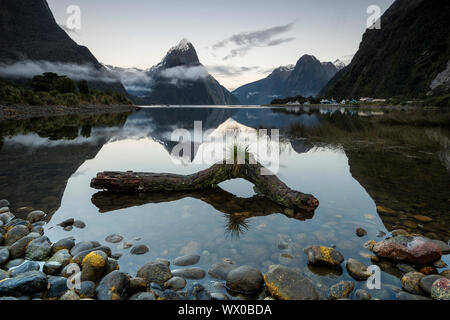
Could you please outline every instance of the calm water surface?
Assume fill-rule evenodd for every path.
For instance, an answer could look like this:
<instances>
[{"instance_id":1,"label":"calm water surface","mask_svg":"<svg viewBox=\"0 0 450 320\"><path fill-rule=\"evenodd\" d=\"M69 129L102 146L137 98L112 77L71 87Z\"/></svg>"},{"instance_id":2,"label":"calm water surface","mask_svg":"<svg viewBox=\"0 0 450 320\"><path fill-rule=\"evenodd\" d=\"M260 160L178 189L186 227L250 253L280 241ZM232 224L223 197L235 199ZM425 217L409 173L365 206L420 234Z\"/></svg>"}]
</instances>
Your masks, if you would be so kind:
<instances>
[{"instance_id":1,"label":"calm water surface","mask_svg":"<svg viewBox=\"0 0 450 320\"><path fill-rule=\"evenodd\" d=\"M315 195L321 204L314 214L295 219L278 212L263 216L258 208L258 201L246 201L246 208L240 208L243 199L254 196L253 185L245 180L235 180L222 183L219 190L188 194L165 194L129 197L115 197L90 188L90 180L100 171L137 171L185 174L194 173L210 166L195 163L195 157L202 152L202 144L193 143L194 156L180 162L171 152L177 142L171 140L171 132L177 128L193 129L195 120L202 121L205 130L232 126L243 130L263 128L280 128L284 132L293 127L301 128L301 132L332 124L365 121L366 115L353 110L323 109L313 112L296 108L279 109L255 108L147 108L132 114L33 120L3 123L0 156L0 198L8 199L15 209L26 206L49 212L46 234L53 240L74 235L77 241L96 240L111 247L114 253L123 253L119 261L122 271L134 274L144 263L159 258L173 259L181 255L196 253L202 255L198 266L206 270L216 262L228 257L237 265L249 264L258 268L264 273L271 264L283 264L298 268L324 290L340 280L352 280L346 271L335 272L309 267L303 249L311 244L334 246L347 258L355 258L370 266L369 252L362 246L368 239L380 240L379 234L402 228L447 242L450 238L450 193L448 136L444 129L419 128L438 142L430 149L403 141L386 145L370 138L358 140L349 134L349 139L334 135L305 139L297 133L295 138L284 134L281 139L279 178L291 188ZM370 292L372 296L384 299L395 298L392 286L399 287L401 273L392 263L383 267L383 289ZM134 256L117 244L106 244L105 237L114 233L122 235L126 241L149 246L150 252L142 256ZM56 225L69 217L85 221L87 227L66 232ZM413 218L418 214L432 217L432 222L425 224ZM391 208L396 214L386 215L377 212L377 206ZM367 237L358 238L354 232L360 226L368 231ZM279 241L288 242L289 248L283 251L278 248ZM202 282L211 288L213 279L208 276ZM364 282L358 282L356 288L364 288ZM450 265L448 256L443 259Z\"/></svg>"}]
</instances>

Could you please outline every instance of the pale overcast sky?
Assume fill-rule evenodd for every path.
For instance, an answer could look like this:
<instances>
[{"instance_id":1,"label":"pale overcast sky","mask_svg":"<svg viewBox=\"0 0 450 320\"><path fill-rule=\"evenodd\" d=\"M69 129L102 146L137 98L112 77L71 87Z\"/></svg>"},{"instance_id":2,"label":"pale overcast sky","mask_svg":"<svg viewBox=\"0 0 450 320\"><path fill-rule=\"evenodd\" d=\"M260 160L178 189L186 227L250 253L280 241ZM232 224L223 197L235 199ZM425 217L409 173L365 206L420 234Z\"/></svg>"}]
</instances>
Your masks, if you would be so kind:
<instances>
[{"instance_id":1,"label":"pale overcast sky","mask_svg":"<svg viewBox=\"0 0 450 320\"><path fill-rule=\"evenodd\" d=\"M78 5L81 10L81 29L75 33L68 33L77 43L87 46L100 62L122 67L136 67L146 69L158 63L170 48L178 43L182 38L186 38L193 43L202 62L216 79L229 89L234 89L241 85L267 76L269 70L281 65L294 64L304 54L312 54L322 61L332 61L353 55L357 50L370 15L366 12L369 6L378 5L383 13L395 0L281 0L275 1L255 0L64 0L47 0L59 24L65 24L69 16L66 12L69 5Z\"/></svg>"}]
</instances>

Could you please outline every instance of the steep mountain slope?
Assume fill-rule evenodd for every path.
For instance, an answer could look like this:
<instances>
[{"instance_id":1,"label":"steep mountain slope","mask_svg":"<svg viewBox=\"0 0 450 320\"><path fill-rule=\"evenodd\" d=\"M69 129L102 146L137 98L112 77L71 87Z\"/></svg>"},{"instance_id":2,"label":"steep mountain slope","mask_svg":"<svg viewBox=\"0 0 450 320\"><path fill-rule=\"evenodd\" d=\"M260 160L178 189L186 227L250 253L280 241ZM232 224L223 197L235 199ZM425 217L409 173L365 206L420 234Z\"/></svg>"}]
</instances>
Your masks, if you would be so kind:
<instances>
[{"instance_id":1,"label":"steep mountain slope","mask_svg":"<svg viewBox=\"0 0 450 320\"><path fill-rule=\"evenodd\" d=\"M140 98L141 103L156 104L207 105L231 105L239 103L238 99L234 96L208 73L206 69L200 62L196 51L193 45L184 38L178 45L170 49L162 61L157 65L146 71L146 76L151 80L147 87L150 93Z\"/></svg>"},{"instance_id":2,"label":"steep mountain slope","mask_svg":"<svg viewBox=\"0 0 450 320\"><path fill-rule=\"evenodd\" d=\"M314 96L322 90L323 88L336 72L336 69L333 75L330 70L330 66L335 68L333 64L329 64L325 68L323 64L313 56L309 55L305 55L297 62L296 66L286 81L284 96Z\"/></svg>"},{"instance_id":3,"label":"steep mountain slope","mask_svg":"<svg viewBox=\"0 0 450 320\"><path fill-rule=\"evenodd\" d=\"M286 66L280 67L274 70L267 78L256 81L257 82L250 83L240 87L233 91L233 93L243 104L256 105L268 104L271 101L276 98L283 94L284 90L284 86L285 82L291 73L294 68L293 65Z\"/></svg>"},{"instance_id":4,"label":"steep mountain slope","mask_svg":"<svg viewBox=\"0 0 450 320\"><path fill-rule=\"evenodd\" d=\"M86 47L77 45L57 24L46 0L0 0L0 63L8 65L25 61L63 63L78 65L89 66L103 78L111 76ZM118 91L125 92L124 87L118 82L113 79L106 81L96 81L93 79L90 83L92 87L99 89L110 88Z\"/></svg>"},{"instance_id":5,"label":"steep mountain slope","mask_svg":"<svg viewBox=\"0 0 450 320\"><path fill-rule=\"evenodd\" d=\"M233 91L233 94L238 97L243 104L249 104L254 105L269 104L273 99L300 95L309 97L317 95L331 78L338 72L338 68L333 62L324 62L322 63L313 56L305 55L300 58L295 66L280 67L276 69L266 78L243 86Z\"/></svg>"},{"instance_id":6,"label":"steep mountain slope","mask_svg":"<svg viewBox=\"0 0 450 320\"><path fill-rule=\"evenodd\" d=\"M346 98L368 96L378 98L388 98L394 96L409 98L422 97L429 93L434 79L447 68L450 58L450 29L448 25L450 20L450 2L445 0L397 0L385 13L381 19L381 30L367 30L364 35L358 51L350 65L338 73L323 90L322 94L327 97ZM441 75L447 82L438 82L434 87L435 92L439 92L442 87L448 92L448 72L446 77Z\"/></svg>"}]
</instances>

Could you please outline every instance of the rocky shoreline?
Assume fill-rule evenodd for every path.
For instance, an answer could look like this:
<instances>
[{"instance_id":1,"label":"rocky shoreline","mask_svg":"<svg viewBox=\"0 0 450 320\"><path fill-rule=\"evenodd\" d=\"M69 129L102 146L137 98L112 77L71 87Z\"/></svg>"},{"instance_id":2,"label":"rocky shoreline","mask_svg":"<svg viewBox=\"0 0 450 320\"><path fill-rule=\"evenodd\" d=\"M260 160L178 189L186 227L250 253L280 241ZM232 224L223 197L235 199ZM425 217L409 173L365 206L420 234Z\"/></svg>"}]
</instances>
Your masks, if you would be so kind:
<instances>
[{"instance_id":1,"label":"rocky shoreline","mask_svg":"<svg viewBox=\"0 0 450 320\"><path fill-rule=\"evenodd\" d=\"M136 110L140 107L128 105L94 105L72 106L40 106L18 105L4 106L0 104L0 121L13 120L22 120L41 117L49 117L73 115L80 115L84 114L91 115L96 115L110 113L131 112Z\"/></svg>"},{"instance_id":2,"label":"rocky shoreline","mask_svg":"<svg viewBox=\"0 0 450 320\"><path fill-rule=\"evenodd\" d=\"M30 209L26 219L17 218L11 211L7 200L0 200L0 300L230 300L232 296L239 295L249 298L272 300L379 300L370 296L370 290L356 289L357 283L369 279L372 275L367 266L358 260L351 258L347 259L335 248L314 245L304 249L309 264L333 270L342 270L343 263L353 281L338 281L327 289L307 277L298 269L280 265L272 265L265 274L250 265L238 266L228 259L217 262L206 271L195 266L202 258L196 254L185 255L170 261L166 259L157 259L144 264L137 272L135 276L120 272L119 262L120 255L112 252L111 248L96 241L76 242L71 236L54 242L44 235L46 213ZM365 248L372 252L371 259L377 265L387 261L404 270L401 280L401 287L395 288L398 300L450 300L450 269L437 274L437 268L447 268L440 256L450 253L450 247L443 242L409 234L402 230L396 230L391 236L377 243L373 240L366 242ZM207 274L215 280L217 291L208 289L198 282L188 284L188 280L202 280ZM68 219L58 225L69 232L73 227L84 228L84 222ZM145 245L130 246L130 253L138 256L149 251ZM109 243L119 243L123 241L123 236L112 234L104 240ZM360 236L367 234L359 229L355 232ZM278 248L285 248L286 244L280 243Z\"/></svg>"}]
</instances>

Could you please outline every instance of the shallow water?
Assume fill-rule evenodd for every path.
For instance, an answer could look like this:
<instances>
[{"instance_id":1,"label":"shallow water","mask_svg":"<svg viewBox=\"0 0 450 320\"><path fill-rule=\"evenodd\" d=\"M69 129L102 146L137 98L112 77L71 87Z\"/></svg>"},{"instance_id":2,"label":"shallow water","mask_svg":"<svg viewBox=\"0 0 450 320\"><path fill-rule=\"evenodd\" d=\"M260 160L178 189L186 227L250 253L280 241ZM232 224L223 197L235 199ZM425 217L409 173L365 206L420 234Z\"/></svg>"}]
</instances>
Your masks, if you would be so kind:
<instances>
[{"instance_id":1,"label":"shallow water","mask_svg":"<svg viewBox=\"0 0 450 320\"><path fill-rule=\"evenodd\" d=\"M252 184L242 179L221 183L221 189L198 193L150 195L143 197L122 197L100 194L89 186L92 178L100 171L134 171L188 174L207 168L209 164L196 163L205 146L195 140L193 155L182 160L170 154L177 142L171 140L171 132L178 127L193 131L194 121L202 121L204 130L232 126L245 130L263 128L280 128L284 134L291 125L300 124L305 129L320 127L335 113L342 119L358 119L357 111L328 108L313 112L296 108L279 109L261 108L181 108L149 108L127 115L58 118L3 123L0 156L0 198L8 199L15 209L26 206L49 212L46 234L53 240L74 235L77 241L96 240L111 247L114 253L122 253L119 263L122 271L134 274L141 265L157 258L173 259L184 254L197 253L202 256L198 266L206 269L224 258L229 258L237 265L251 264L265 273L271 264L284 264L298 268L324 290L340 280L352 280L346 271L335 272L309 267L303 249L312 244L334 246L347 258L355 258L368 265L372 264L363 245L367 240L376 239L380 230L388 235L391 230L402 228L447 242L450 238L450 193L448 136L437 137L445 142L428 150L406 143L380 146L369 138L339 143L329 137L304 140L300 135L295 138L283 134L280 141L280 163L278 177L293 189L312 194L319 199L320 205L313 215L291 218L279 212L263 216L256 200L237 212L242 199L255 195ZM402 274L394 265L388 265L382 275L383 289L370 291L373 297L391 299L396 296L391 286L401 287L398 277ZM134 244L146 244L151 251L143 256L134 256L116 244L107 244L104 238L115 232ZM87 228L64 231L56 225L69 217L85 221ZM387 207L395 211L394 216L377 213L377 206ZM418 213L434 219L426 224L413 219ZM368 236L359 239L354 232L359 226L367 230ZM277 245L281 240L289 243L289 249L280 250ZM208 276L201 281L209 287L214 280ZM357 282L356 288L365 288L365 282ZM449 264L450 260L447 255L443 260Z\"/></svg>"}]
</instances>

